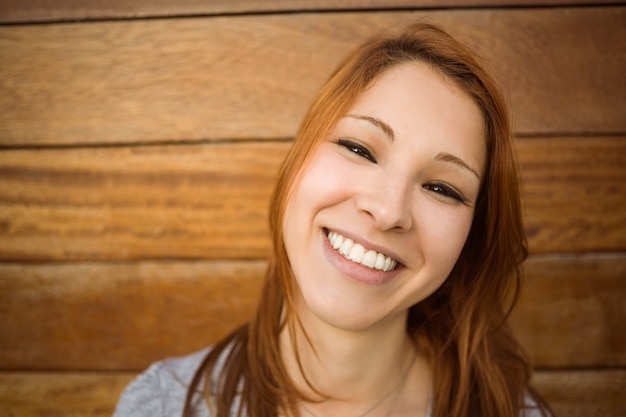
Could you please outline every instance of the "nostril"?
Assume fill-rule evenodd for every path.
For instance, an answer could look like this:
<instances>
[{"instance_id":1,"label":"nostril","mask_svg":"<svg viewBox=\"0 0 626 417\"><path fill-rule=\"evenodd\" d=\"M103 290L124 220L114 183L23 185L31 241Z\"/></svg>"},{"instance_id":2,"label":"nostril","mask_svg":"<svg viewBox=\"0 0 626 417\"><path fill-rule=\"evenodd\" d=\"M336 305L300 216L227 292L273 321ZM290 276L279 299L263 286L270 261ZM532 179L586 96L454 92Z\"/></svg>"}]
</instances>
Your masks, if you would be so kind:
<instances>
[{"instance_id":1,"label":"nostril","mask_svg":"<svg viewBox=\"0 0 626 417\"><path fill-rule=\"evenodd\" d=\"M372 204L366 207L362 207L360 210L368 216L379 230L390 231L406 231L412 229L412 220L410 210L401 205L383 204L376 206Z\"/></svg>"}]
</instances>

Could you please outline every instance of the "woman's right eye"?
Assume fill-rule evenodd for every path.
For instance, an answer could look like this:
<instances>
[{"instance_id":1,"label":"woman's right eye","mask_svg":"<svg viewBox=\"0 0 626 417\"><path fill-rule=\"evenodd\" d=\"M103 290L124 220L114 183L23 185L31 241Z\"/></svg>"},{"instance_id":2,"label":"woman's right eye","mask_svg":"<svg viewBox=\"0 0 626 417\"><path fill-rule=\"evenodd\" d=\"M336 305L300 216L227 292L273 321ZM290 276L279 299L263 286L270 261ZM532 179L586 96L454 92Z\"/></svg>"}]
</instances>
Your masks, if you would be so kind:
<instances>
[{"instance_id":1,"label":"woman's right eye","mask_svg":"<svg viewBox=\"0 0 626 417\"><path fill-rule=\"evenodd\" d=\"M351 152L373 163L378 163L371 151L364 146L351 140L341 138L336 140L337 144L347 149Z\"/></svg>"}]
</instances>

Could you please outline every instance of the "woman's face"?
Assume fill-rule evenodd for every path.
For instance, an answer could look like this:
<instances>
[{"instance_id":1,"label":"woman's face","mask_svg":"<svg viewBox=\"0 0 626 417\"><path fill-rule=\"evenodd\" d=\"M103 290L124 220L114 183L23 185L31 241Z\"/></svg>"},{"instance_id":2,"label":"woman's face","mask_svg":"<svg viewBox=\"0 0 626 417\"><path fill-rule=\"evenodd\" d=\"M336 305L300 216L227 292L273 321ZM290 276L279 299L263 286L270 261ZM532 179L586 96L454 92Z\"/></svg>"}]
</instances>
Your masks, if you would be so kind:
<instances>
[{"instance_id":1,"label":"woman's face","mask_svg":"<svg viewBox=\"0 0 626 417\"><path fill-rule=\"evenodd\" d=\"M284 219L285 248L300 292L295 295L302 320L317 320L341 329L362 330L378 325L387 325L390 320L404 320L408 308L434 292L450 273L463 247L470 229L486 160L485 135L481 113L474 101L451 82L425 64L409 63L393 68L382 74L373 85L362 93L348 112L319 146L301 172L290 197Z\"/></svg>"}]
</instances>

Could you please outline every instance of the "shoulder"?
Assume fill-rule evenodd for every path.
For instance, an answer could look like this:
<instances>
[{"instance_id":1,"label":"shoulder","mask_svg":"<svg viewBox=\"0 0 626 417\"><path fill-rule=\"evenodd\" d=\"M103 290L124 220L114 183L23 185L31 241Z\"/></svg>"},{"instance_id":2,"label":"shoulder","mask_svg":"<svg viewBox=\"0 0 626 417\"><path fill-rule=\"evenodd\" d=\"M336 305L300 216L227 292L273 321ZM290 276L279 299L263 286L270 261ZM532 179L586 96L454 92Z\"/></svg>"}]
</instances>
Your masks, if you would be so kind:
<instances>
[{"instance_id":1,"label":"shoulder","mask_svg":"<svg viewBox=\"0 0 626 417\"><path fill-rule=\"evenodd\" d=\"M114 417L135 416L139 417L150 416L174 416L181 415L189 385L193 376L210 349L210 347L186 356L171 358L153 364L130 383L123 392L117 405ZM209 417L210 415L201 395L197 395L194 409L197 417Z\"/></svg>"},{"instance_id":2,"label":"shoulder","mask_svg":"<svg viewBox=\"0 0 626 417\"><path fill-rule=\"evenodd\" d=\"M550 413L546 410L541 407L541 400L537 400L530 391L525 394L524 409L520 412L520 417L552 417Z\"/></svg>"}]
</instances>

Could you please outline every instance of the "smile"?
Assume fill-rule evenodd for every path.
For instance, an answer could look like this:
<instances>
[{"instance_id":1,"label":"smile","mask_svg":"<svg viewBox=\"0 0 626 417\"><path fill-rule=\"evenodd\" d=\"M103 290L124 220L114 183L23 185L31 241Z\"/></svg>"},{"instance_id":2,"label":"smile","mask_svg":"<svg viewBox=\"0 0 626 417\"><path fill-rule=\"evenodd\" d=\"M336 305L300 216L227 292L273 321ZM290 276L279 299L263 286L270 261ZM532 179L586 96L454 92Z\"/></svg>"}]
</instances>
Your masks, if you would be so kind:
<instances>
[{"instance_id":1,"label":"smile","mask_svg":"<svg viewBox=\"0 0 626 417\"><path fill-rule=\"evenodd\" d=\"M393 270L397 266L397 261L386 255L375 251L364 248L361 244L357 243L350 239L345 237L338 233L332 231L328 233L328 239L332 247L345 258L349 260L372 269L388 272Z\"/></svg>"}]
</instances>

